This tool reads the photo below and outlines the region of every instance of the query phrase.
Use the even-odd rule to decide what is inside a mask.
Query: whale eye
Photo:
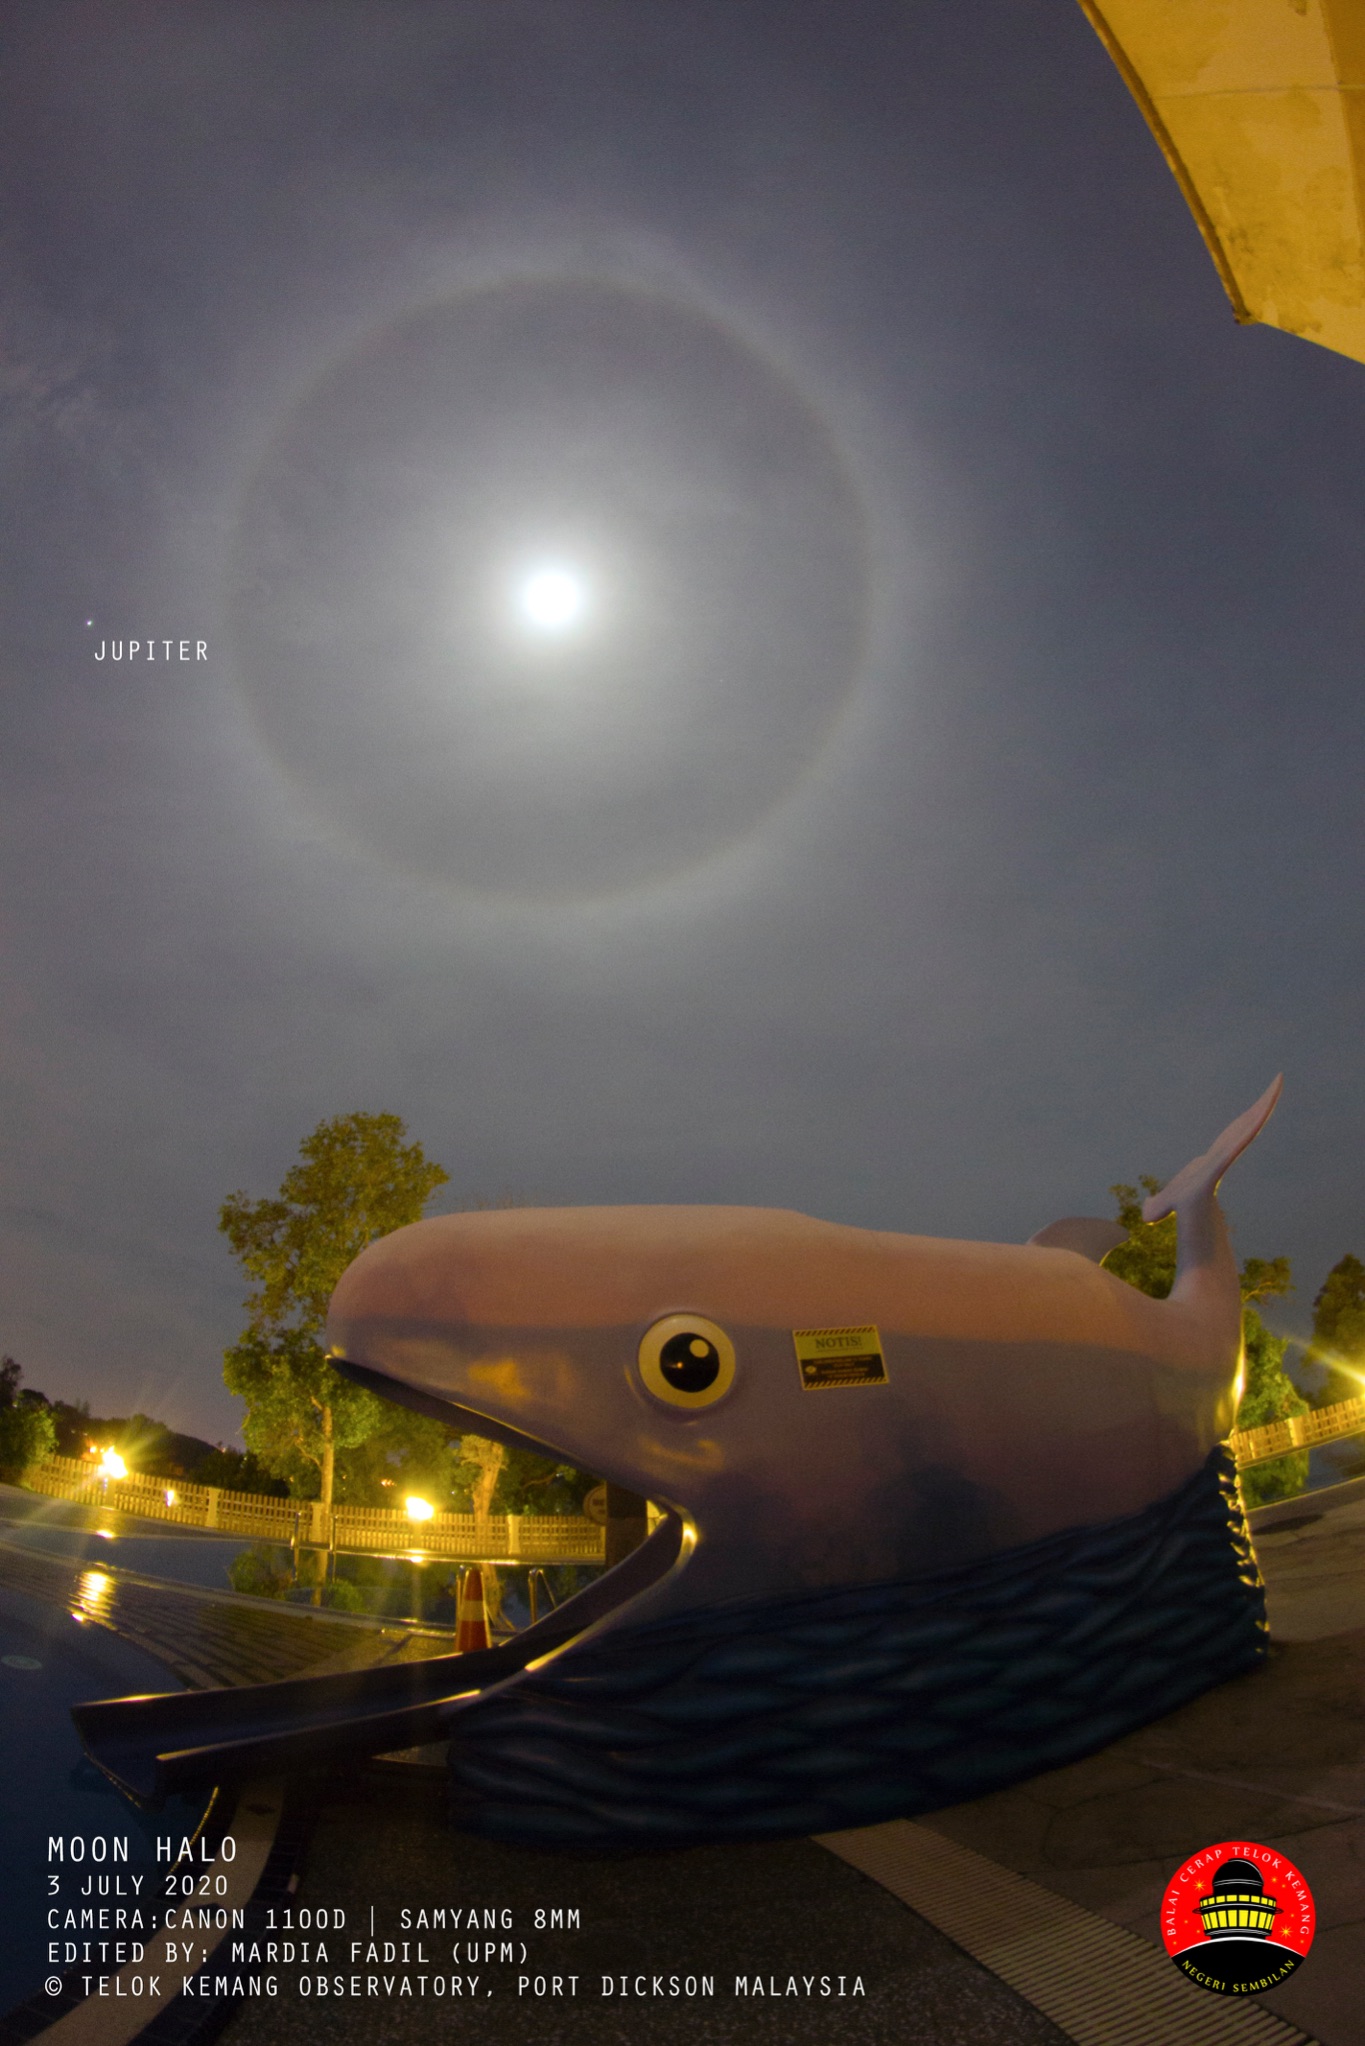
[[[735,1359],[733,1343],[718,1325],[701,1316],[675,1313],[654,1324],[640,1342],[638,1360],[641,1377],[648,1391],[669,1405],[686,1409],[704,1408],[724,1397],[734,1379]]]

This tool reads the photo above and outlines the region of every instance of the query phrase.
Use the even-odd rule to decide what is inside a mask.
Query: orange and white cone
[[[460,1590],[457,1611],[456,1652],[487,1649],[490,1645],[490,1641],[481,1569],[472,1565],[465,1573]]]

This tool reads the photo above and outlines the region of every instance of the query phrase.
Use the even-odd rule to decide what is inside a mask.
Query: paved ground
[[[329,1795],[306,1865],[298,1907],[341,1906],[349,1922],[308,1974],[409,1977],[413,1995],[342,1997],[248,2001],[225,2035],[233,2046],[304,2046],[326,2026],[342,2046],[362,2041],[426,2042],[451,2025],[455,2007],[491,2046],[556,2046],[556,2042],[790,2040],[1025,2046],[1064,2038],[1047,2020],[879,1887],[810,1842],[611,1860],[498,1849],[446,1828],[440,1777],[383,1763],[351,1772]],[[1310,1960],[1266,2004],[1328,2046],[1365,2046],[1365,1484],[1258,1515],[1257,1547],[1268,1583],[1275,1644],[1267,1669],[1228,1685],[1085,1762],[920,1822],[1155,1943],[1160,1890],[1187,1853],[1222,1839],[1247,1838],[1283,1848],[1305,1871],[1316,1894],[1320,1932]],[[111,1617],[185,1668],[187,1618],[198,1606],[195,1667],[245,1670],[293,1656],[292,1670],[423,1651],[411,1635],[224,1598],[118,1580]],[[398,1913],[438,1907],[511,1913],[511,1925],[479,1930],[498,1949],[474,1962],[451,1959],[452,1934],[426,1935],[425,1962],[351,1960],[350,1939],[390,1941],[424,1937]],[[603,1978],[689,1975],[714,1977],[715,1995],[603,1995]],[[535,1929],[536,1907],[577,1910],[575,1930]],[[819,1977],[863,1978],[865,1997],[820,1995]],[[794,1976],[798,1994],[735,1995],[736,1975],[784,1988]],[[577,1997],[535,1994],[535,1978],[579,1976]],[[479,1975],[475,2002],[451,2003],[449,1979]],[[39,1560],[0,1551],[0,1579]]]
[[[811,2046],[1065,2046],[1065,2035],[882,1889],[813,1844],[695,1850],[620,1860],[505,1848],[454,1833],[443,1822],[441,1781],[396,1769],[359,1772],[332,1797],[313,1838],[297,1903],[345,1910],[348,1925],[330,1941],[326,1968],[282,1969],[279,2000],[249,2001],[224,2035],[224,2046],[315,2046],[324,2022],[333,2046],[428,2046],[444,2036],[476,2036],[488,2046],[710,2046],[778,2041]],[[437,1906],[507,1915],[508,1923],[475,1935],[496,1948],[493,1957],[454,1964],[451,1949],[461,1934],[403,1931],[399,1914]],[[410,1982],[415,1993],[302,2000],[296,1977],[319,1974]],[[410,1966],[365,1963],[373,1909],[375,1941],[411,1942]],[[535,1929],[536,1909],[577,1911],[578,1929]],[[432,1994],[435,1979],[478,1977],[474,1999]],[[737,1974],[783,1990],[795,1977],[800,1994],[735,1994]],[[860,1975],[866,1995],[837,1994],[840,1976],[849,1992]],[[503,1941],[515,1944],[514,1960],[497,1958]],[[834,1994],[819,1994],[820,1977],[828,1978]],[[415,1961],[419,1941],[430,1965]],[[558,1975],[564,1993],[547,1993]],[[350,1941],[363,1949],[353,1966]]]
[[[1155,1942],[1164,1884],[1187,1854],[1206,1844],[1240,1837],[1282,1849],[1302,1870],[1314,1892],[1319,1927],[1312,1954],[1283,1987],[1260,2000],[1330,2046],[1365,2045],[1365,1486],[1344,1487],[1323,1517],[1302,1523],[1327,1502],[1311,1496],[1258,1516],[1257,1551],[1268,1586],[1273,1642],[1268,1668],[1229,1684],[1080,1764],[920,1822]]]

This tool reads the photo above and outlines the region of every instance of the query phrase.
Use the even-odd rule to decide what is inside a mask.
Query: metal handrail
[[[403,1510],[342,1504],[326,1509],[318,1501],[301,1501],[132,1473],[122,1479],[102,1477],[89,1460],[49,1456],[26,1469],[22,1483],[44,1495],[180,1525],[357,1554],[397,1551],[478,1561],[541,1564],[558,1561],[604,1562],[606,1530],[584,1516],[436,1513],[428,1520],[413,1522]],[[1239,1469],[1365,1432],[1365,1395],[1231,1434],[1228,1440]]]
[[[51,1456],[27,1468],[22,1482],[43,1495],[178,1525],[354,1554],[398,1552],[486,1562],[604,1562],[605,1531],[584,1516],[437,1513],[429,1520],[413,1521],[404,1510],[301,1501],[131,1473],[125,1479],[102,1478],[88,1460]]]
[[[1239,1470],[1301,1449],[1315,1447],[1365,1431],[1365,1395],[1268,1423],[1260,1427],[1232,1433],[1230,1442]]]
[[[528,1570],[528,1599],[530,1624],[535,1625],[538,1619],[538,1590],[543,1593],[547,1600],[551,1611],[555,1610],[559,1603],[544,1567],[536,1566]]]

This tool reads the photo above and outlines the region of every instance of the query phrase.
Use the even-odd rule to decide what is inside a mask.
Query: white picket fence
[[[299,1501],[129,1473],[124,1479],[104,1478],[93,1461],[52,1456],[25,1470],[23,1483],[48,1496],[174,1524],[234,1534],[256,1540],[330,1548],[341,1553],[433,1555],[468,1561],[537,1563],[605,1561],[605,1528],[582,1516],[435,1514],[430,1520],[414,1521],[402,1510],[338,1504],[329,1510],[316,1501]],[[1229,1440],[1239,1469],[1365,1431],[1364,1395],[1250,1430],[1234,1432]]]
[[[1296,1450],[1315,1447],[1365,1431],[1365,1395],[1343,1401],[1253,1429],[1233,1433],[1230,1442],[1239,1469],[1273,1459]]]
[[[177,1525],[229,1533],[255,1540],[331,1548],[337,1552],[438,1556],[467,1561],[541,1563],[577,1562],[602,1563],[605,1559],[605,1529],[583,1516],[438,1514],[416,1522],[403,1511],[338,1504],[329,1509],[314,1501],[299,1501],[130,1473],[125,1479],[103,1478],[93,1461],[52,1456],[26,1469],[22,1482],[31,1489],[51,1497]]]

